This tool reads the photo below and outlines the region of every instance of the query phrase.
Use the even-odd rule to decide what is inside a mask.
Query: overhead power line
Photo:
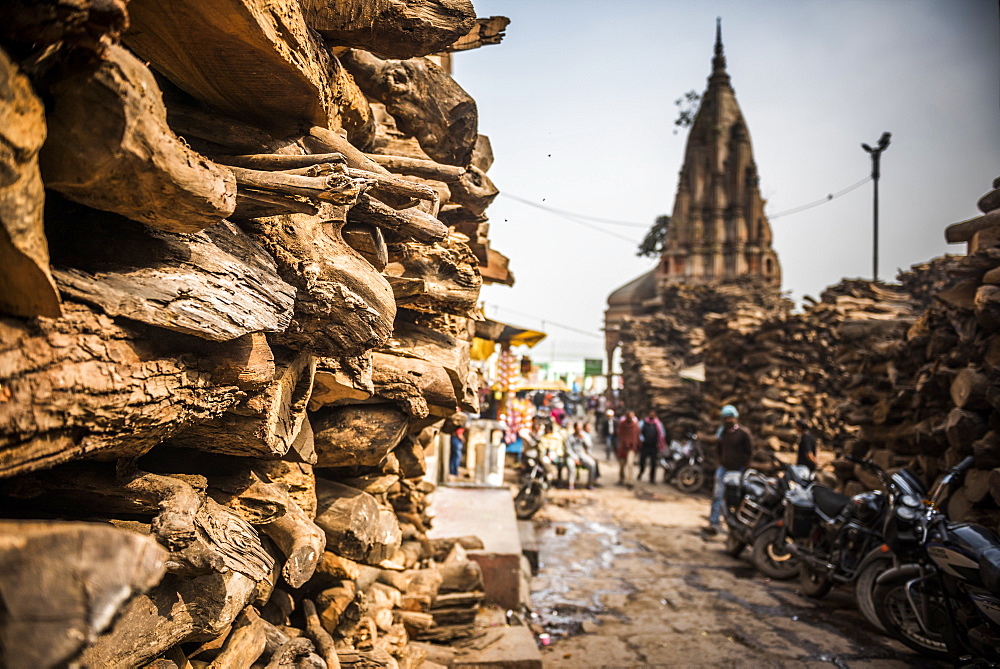
[[[541,318],[534,315],[500,306],[492,303],[487,303],[486,306],[536,320],[546,325],[553,325],[560,328],[580,334],[601,339],[604,339],[601,335],[571,326],[556,322],[546,318]]]
[[[859,188],[873,179],[870,175],[862,180],[842,190],[835,193],[829,194],[826,197],[807,204],[780,212],[772,215],[768,215],[768,219],[772,220],[806,210],[826,203]]]

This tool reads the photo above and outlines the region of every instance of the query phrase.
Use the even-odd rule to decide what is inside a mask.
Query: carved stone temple
[[[610,293],[605,319],[606,343],[610,370],[615,350],[625,339],[642,335],[639,331],[651,326],[641,319],[667,315],[699,330],[707,310],[717,311],[719,300],[694,300],[695,295],[717,294],[720,290],[730,298],[722,301],[728,304],[739,304],[739,295],[749,289],[767,302],[778,300],[782,273],[777,255],[771,246],[772,235],[759,188],[759,179],[748,128],[727,73],[720,27],[718,23],[711,72],[689,134],[669,225],[658,266]],[[623,347],[623,370],[636,365]],[[634,402],[645,410],[652,397]],[[628,379],[630,373],[625,370],[626,386],[642,382]],[[651,340],[638,348],[649,349],[658,345]],[[663,363],[676,366],[676,359]]]

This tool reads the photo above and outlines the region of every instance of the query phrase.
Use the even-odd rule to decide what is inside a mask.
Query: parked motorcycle
[[[897,518],[906,517],[919,508],[926,491],[919,479],[906,469],[899,469],[891,475],[873,462],[847,455],[848,460],[860,465],[878,477],[884,490],[867,491],[848,498],[819,485],[788,493],[785,511],[785,529],[792,542],[789,551],[798,558],[800,565],[800,585],[803,593],[813,598],[822,598],[836,585],[855,582],[855,594],[859,610],[872,623],[879,626],[872,598],[875,579],[893,565],[893,558],[884,544],[887,527],[891,532]]]
[[[781,517],[785,493],[793,488],[808,486],[812,481],[812,472],[805,466],[789,465],[778,477],[769,477],[754,469],[748,469],[743,472],[729,472],[724,479],[724,516],[727,527],[726,552],[733,557],[738,556],[746,546],[752,544],[761,530]]]
[[[519,488],[514,500],[514,506],[517,519],[529,519],[544,505],[546,498],[546,492],[551,484],[554,465],[549,459],[549,454],[540,451],[537,447],[528,450],[523,453],[519,467]]]
[[[972,523],[955,523],[948,520],[939,503],[954,484],[973,464],[971,456],[944,475],[922,509],[896,509],[912,527],[912,532],[886,538],[907,562],[884,572],[877,580],[873,592],[875,612],[883,628],[906,645],[932,658],[944,660],[964,660],[967,666],[985,666],[986,662],[1000,662],[1000,537],[988,529]]]
[[[690,434],[682,441],[672,439],[666,451],[659,456],[658,463],[663,471],[663,483],[671,483],[681,491],[687,493],[696,492],[704,488],[709,479],[707,468],[707,460],[702,447],[695,435]]]

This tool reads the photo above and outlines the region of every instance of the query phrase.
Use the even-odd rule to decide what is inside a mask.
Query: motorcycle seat
[[[812,487],[812,492],[816,507],[820,511],[826,516],[831,518],[839,514],[850,502],[851,498],[845,495],[837,493],[826,487],[817,485]]]
[[[1000,548],[994,547],[989,547],[981,553],[979,557],[980,563],[980,574],[985,588],[995,594],[1000,594]]]

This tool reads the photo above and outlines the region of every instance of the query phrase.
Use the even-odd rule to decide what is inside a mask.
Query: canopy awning
[[[519,327],[493,320],[476,321],[476,330],[469,356],[474,360],[485,360],[495,351],[495,344],[507,344],[511,346],[523,346],[533,347],[545,339],[547,334],[542,332]]]

